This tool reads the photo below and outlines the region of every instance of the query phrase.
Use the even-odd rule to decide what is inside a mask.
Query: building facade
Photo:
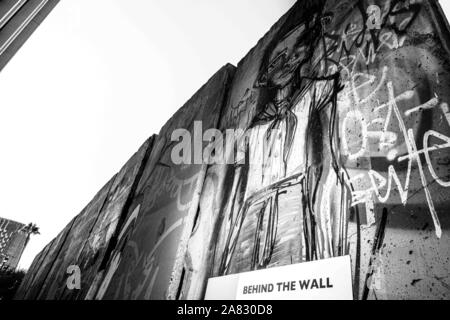
[[[10,60],[26,41],[42,22],[59,1],[60,0],[0,0],[0,72]]]
[[[28,240],[28,233],[26,227],[24,224],[9,220],[0,218],[0,272],[13,271],[17,268],[19,262]]]

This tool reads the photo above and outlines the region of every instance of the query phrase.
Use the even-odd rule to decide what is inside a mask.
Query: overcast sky
[[[1,205],[0,216],[25,223],[34,222],[40,227],[41,235],[33,237],[19,266],[27,269],[36,254],[64,228],[82,209],[102,186],[113,176],[150,135],[157,133],[163,124],[226,62],[237,63],[293,4],[293,0],[62,0],[54,10],[0,74],[0,201]],[[450,1],[441,1],[447,14],[450,10]]]
[[[118,171],[148,137],[158,132],[162,126],[220,67],[229,62],[236,64],[293,4],[293,0],[68,0],[61,0],[54,10],[0,74],[0,201],[1,205],[0,216],[24,223],[34,222],[40,227],[41,235],[33,236],[19,266],[27,269],[36,254],[62,230],[82,209],[102,186]]]

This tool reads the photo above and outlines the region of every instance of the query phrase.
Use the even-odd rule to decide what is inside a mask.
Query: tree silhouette
[[[22,229],[24,230],[22,231],[26,232],[27,236],[24,246],[23,250],[24,250],[28,243],[32,235],[40,234],[39,229],[36,224],[32,223],[30,223]]]

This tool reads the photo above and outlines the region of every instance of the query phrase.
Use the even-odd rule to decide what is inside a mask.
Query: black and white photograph
[[[55,302],[147,301],[173,301],[165,312],[168,319],[240,318],[276,318],[277,312],[312,301],[418,300],[423,301],[450,300],[450,24],[450,0],[7,0],[0,0],[0,304],[12,303],[17,310],[23,303]],[[276,304],[289,301],[284,308]]]

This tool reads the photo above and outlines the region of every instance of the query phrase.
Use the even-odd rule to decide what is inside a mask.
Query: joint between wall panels
[[[98,269],[94,274],[99,274],[107,269],[109,260],[113,251],[115,247],[118,243],[118,238],[121,232],[126,219],[134,199],[136,195],[137,188],[143,175],[146,166],[150,157],[154,144],[155,140],[157,136],[153,135],[148,141],[148,146],[147,146],[140,164],[138,171],[131,187],[130,192],[119,216],[119,218],[114,234],[109,241],[101,262]],[[100,279],[97,280],[97,282],[92,284],[98,287],[89,289],[90,293],[86,291],[86,294],[90,294],[92,297],[96,297],[99,286],[102,282],[105,275],[104,272]],[[85,296],[79,298],[84,299],[87,297]]]

